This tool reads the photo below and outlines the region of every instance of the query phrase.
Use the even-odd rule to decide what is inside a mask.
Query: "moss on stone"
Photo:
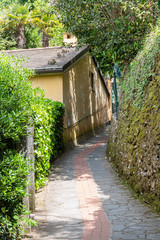
[[[116,167],[120,175],[127,180],[129,185],[135,190],[142,200],[150,204],[154,211],[160,212],[160,75],[152,78],[145,90],[145,101],[141,109],[130,103],[121,106],[121,113],[117,124],[111,127],[111,133],[109,143],[108,142],[107,154]]]

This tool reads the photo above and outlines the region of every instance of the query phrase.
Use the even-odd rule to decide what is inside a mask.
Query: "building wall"
[[[101,125],[110,120],[109,108],[108,97],[104,86],[96,69],[93,61],[88,52],[85,56],[84,56],[70,68],[64,72],[63,76],[59,74],[60,75],[38,75],[31,78],[33,88],[38,87],[45,90],[45,96],[51,99],[65,103],[64,132],[64,138],[65,142],[71,141],[76,143],[77,137],[86,133],[89,131],[93,132],[95,128]],[[91,82],[91,74],[93,77],[93,85]]]
[[[64,138],[66,142],[70,140],[76,142],[77,137],[89,131],[94,131],[95,128],[103,124],[109,120],[108,111],[108,96],[102,83],[99,75],[95,68],[94,62],[88,53],[68,70],[64,73],[63,78],[63,102],[66,107],[65,111],[64,126],[65,130],[64,134]],[[93,85],[91,82],[91,74],[94,79]]]
[[[40,88],[45,90],[45,96],[48,98],[53,99],[53,101],[58,101],[63,102],[63,90],[62,92],[63,86],[62,87],[63,82],[62,79],[62,75],[38,75],[31,78],[32,83],[32,87],[34,88],[36,87],[40,87]]]

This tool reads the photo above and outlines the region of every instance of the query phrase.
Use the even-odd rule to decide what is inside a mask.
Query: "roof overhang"
[[[86,48],[85,48],[81,51],[74,57],[69,61],[62,66],[56,67],[55,66],[49,67],[48,66],[43,68],[32,68],[35,72],[36,74],[53,73],[63,73],[66,69],[70,67],[76,62],[85,54],[89,51],[90,48],[87,45]]]

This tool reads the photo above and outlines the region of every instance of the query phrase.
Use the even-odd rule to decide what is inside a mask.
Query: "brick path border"
[[[110,225],[106,214],[103,208],[102,203],[99,197],[98,196],[97,188],[92,175],[89,167],[87,158],[89,154],[107,142],[108,138],[105,138],[88,147],[83,151],[75,156],[74,157],[74,164],[77,187],[78,194],[80,206],[84,223],[84,229],[83,236],[82,240],[109,240],[110,238]]]

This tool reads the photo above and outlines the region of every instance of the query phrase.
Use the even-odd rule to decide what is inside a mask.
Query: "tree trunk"
[[[42,46],[45,47],[49,47],[49,36],[43,29],[42,36]]]
[[[24,49],[26,46],[26,39],[24,34],[25,30],[25,28],[23,24],[19,24],[17,27],[17,42],[18,48],[20,48]]]

